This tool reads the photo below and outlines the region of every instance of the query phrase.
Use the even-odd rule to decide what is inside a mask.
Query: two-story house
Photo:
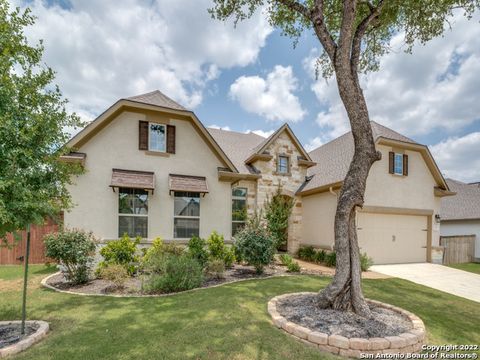
[[[293,253],[303,244],[332,248],[334,242],[333,227],[337,195],[353,154],[352,134],[346,134],[308,154],[287,124],[283,125],[267,139],[257,135],[206,128],[194,114],[158,91],[119,100],[69,141],[68,146],[76,149],[64,160],[81,162],[87,171],[76,178],[70,190],[75,206],[65,214],[65,226],[88,230],[104,241],[117,238],[125,233],[143,238],[146,244],[158,235],[167,241],[186,242],[193,234],[206,238],[214,229],[230,240],[245,222],[244,216],[262,208],[267,198],[275,193],[280,183],[283,194],[295,200],[289,223],[288,250]],[[438,243],[438,224],[436,220],[440,204],[440,197],[451,194],[428,148],[372,121],[377,147],[384,157],[372,167],[368,181],[364,208],[358,211],[358,231],[361,250],[373,257],[376,263],[413,262],[430,260],[430,247]]]

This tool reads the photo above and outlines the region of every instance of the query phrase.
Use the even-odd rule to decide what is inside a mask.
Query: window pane
[[[243,229],[243,228],[245,225],[245,223],[243,222],[233,222],[232,225],[232,236],[233,236]]]
[[[278,172],[283,173],[287,173],[288,171],[288,158],[284,156],[279,156],[278,161]]]
[[[247,195],[247,189],[245,188],[236,188],[232,189],[232,196],[237,197],[246,197]]]
[[[200,199],[198,196],[194,197],[190,196],[186,196],[187,195],[192,195],[188,193],[175,193],[174,206],[174,216],[200,216]],[[185,196],[180,196],[184,194]]]
[[[246,206],[246,200],[233,199],[232,202],[232,220],[241,221],[246,220],[247,215]]]
[[[120,188],[119,193],[119,214],[139,214],[148,215],[148,192],[144,190],[135,189]]]
[[[403,174],[403,155],[401,154],[395,154],[394,170],[395,174]]]
[[[148,213],[148,194],[142,190],[140,193],[135,193],[135,199],[134,203],[135,207],[134,210],[135,210],[135,214],[147,215]]]
[[[178,218],[174,218],[174,238],[190,238],[193,236],[199,236],[199,219],[192,219]]]
[[[128,236],[133,237],[139,236],[146,239],[148,232],[148,218],[146,217],[123,216],[119,216],[119,237],[123,236],[126,233]]]
[[[149,129],[149,148],[150,150],[159,151],[165,151],[166,136],[165,129],[165,125],[151,123]]]

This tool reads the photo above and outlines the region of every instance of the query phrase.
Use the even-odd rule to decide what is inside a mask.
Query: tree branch
[[[328,30],[325,23],[324,14],[324,0],[315,0],[315,6],[312,12],[312,21],[315,32],[321,43],[324,49],[328,55],[333,64],[335,56],[337,45],[334,40],[331,34]]]
[[[340,67],[345,68],[350,65],[351,45],[354,31],[353,30],[356,14],[357,0],[343,0],[342,18],[338,43],[338,47],[336,56],[335,67],[342,66]]]
[[[355,32],[352,43],[351,54],[351,65],[352,71],[357,71],[360,57],[361,49],[361,43],[366,31],[368,27],[373,21],[377,19],[380,14],[385,2],[384,0],[380,0],[378,6],[374,7],[369,3],[370,13],[364,18],[358,26]]]
[[[301,15],[302,15],[307,19],[311,21],[311,14],[308,8],[304,5],[295,0],[275,0],[279,3],[285,6],[291,10],[296,12]]]

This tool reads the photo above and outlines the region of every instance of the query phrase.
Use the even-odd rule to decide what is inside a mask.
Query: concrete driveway
[[[407,280],[455,295],[460,296],[473,301],[480,302],[480,275],[452,268],[446,266],[428,263],[417,263],[413,264],[377,265],[372,266],[371,270],[377,272]]]

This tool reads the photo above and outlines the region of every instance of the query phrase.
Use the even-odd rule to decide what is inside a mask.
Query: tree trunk
[[[372,164],[381,158],[381,154],[376,151],[366,103],[358,81],[357,73],[351,67],[350,62],[338,56],[335,62],[335,70],[340,96],[348,114],[353,136],[355,149],[353,158],[342,186],[338,200],[335,221],[335,235],[336,269],[335,275],[332,281],[324,290],[320,291],[317,298],[319,308],[332,308],[337,310],[352,311],[362,316],[370,316],[370,311],[363,296],[361,285],[360,253],[358,245],[355,220],[356,207],[363,207],[367,176]]]

